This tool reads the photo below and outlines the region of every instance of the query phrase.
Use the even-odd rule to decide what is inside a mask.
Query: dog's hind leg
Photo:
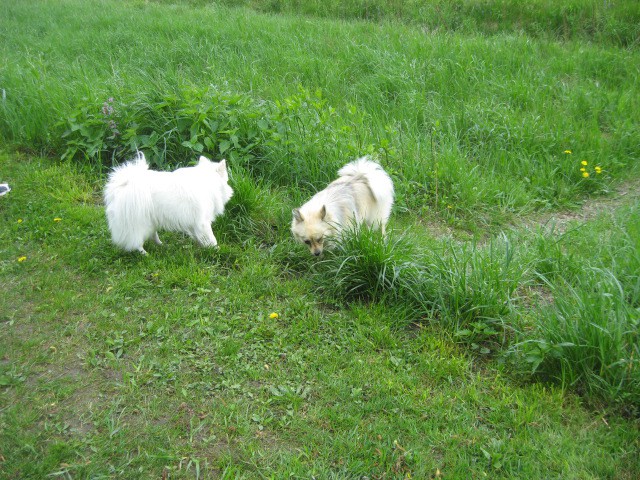
[[[125,245],[120,245],[127,251],[137,251],[144,255],[148,255],[144,248],[145,236],[140,234],[134,237],[130,237]]]
[[[136,247],[136,251],[137,249],[141,254],[146,256],[147,254],[146,250],[144,248],[144,243],[147,238],[148,240],[148,237],[143,237],[141,238],[140,238],[138,243]]]
[[[153,237],[154,242],[158,245],[162,245],[162,242],[159,237],[157,232],[158,231],[154,232]]]

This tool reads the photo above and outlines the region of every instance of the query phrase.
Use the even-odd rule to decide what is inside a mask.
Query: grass
[[[514,2],[239,2],[241,9],[200,2],[6,2],[0,5],[1,48],[0,175],[14,190],[0,200],[0,322],[0,476],[11,478],[285,478],[472,478],[637,478],[640,377],[638,353],[639,251],[637,189],[639,135],[637,9],[635,2],[532,2],[517,10]],[[106,171],[140,147],[159,169],[188,163],[201,154],[229,160],[234,197],[213,227],[221,249],[203,249],[179,234],[164,233],[162,246],[149,245],[148,257],[118,252],[110,243],[100,196]],[[346,160],[366,153],[375,155],[395,179],[397,201],[387,239],[366,230],[353,233],[318,262],[290,237],[290,212],[330,179]],[[520,217],[605,204],[612,207],[582,221],[551,228]],[[628,181],[625,196],[603,201]]]
[[[2,87],[6,93],[0,129],[6,142],[57,156],[68,155],[106,164],[140,146],[159,165],[182,163],[192,150],[216,157],[226,155],[282,186],[294,181],[307,189],[329,179],[346,158],[376,152],[396,177],[400,208],[448,218],[455,225],[475,231],[504,224],[506,218],[541,209],[572,205],[581,194],[609,192],[612,183],[637,169],[638,147],[637,50],[594,42],[535,40],[518,33],[494,35],[446,33],[430,36],[411,25],[336,22],[293,16],[264,16],[248,10],[228,10],[223,7],[197,8],[134,3],[118,8],[111,2],[98,12],[85,2],[47,6],[30,2],[2,6],[8,41],[3,43]],[[603,168],[605,174],[583,181],[579,171],[581,159]],[[71,8],[85,27],[52,30],[47,26],[68,22]],[[101,111],[112,97],[115,113],[107,119]],[[224,120],[215,125],[205,123],[206,114]],[[114,120],[121,136],[114,140],[110,122]]]
[[[382,22],[397,21],[435,32],[448,31],[492,34],[517,31],[535,37],[558,39],[577,39],[612,43],[618,45],[638,45],[638,21],[640,17],[640,8],[632,2],[601,2],[597,0],[570,0],[559,4],[550,0],[533,0],[524,5],[516,0],[498,1],[491,0],[479,1],[475,0],[452,2],[437,0],[421,2],[385,1],[375,0],[325,1],[313,0],[305,2],[286,0],[227,0],[220,3],[231,5],[246,5],[264,12],[283,12],[307,15],[315,17],[342,18]],[[191,4],[201,5],[207,3],[201,0],[190,0]]]
[[[441,473],[452,478],[486,474],[501,478],[540,476],[633,478],[637,472],[637,423],[600,406],[588,410],[558,383],[517,382],[494,361],[453,335],[454,327],[425,322],[408,329],[406,314],[386,290],[375,290],[366,302],[349,299],[350,308],[337,308],[335,301],[346,297],[316,290],[318,278],[305,274],[310,262],[303,247],[294,245],[285,231],[278,235],[278,247],[234,242],[234,222],[213,225],[223,244],[219,251],[206,251],[179,235],[164,235],[165,246],[151,246],[148,257],[120,253],[110,245],[103,212],[96,199],[101,179],[78,171],[76,167],[3,154],[3,171],[15,189],[2,202],[2,321],[8,333],[2,343],[2,470],[7,477],[36,478],[51,474],[75,477],[117,476],[123,478],[156,477],[166,472],[173,478],[252,478],[260,476],[347,477],[367,475],[423,478]],[[405,236],[377,262],[399,261],[409,246]],[[365,235],[357,241],[370,259],[369,248],[383,248],[378,237]],[[326,268],[340,280],[351,278]],[[478,285],[471,274],[466,287]],[[469,265],[469,252],[458,265]],[[455,276],[444,267],[440,273]]]
[[[533,268],[543,284],[549,287],[554,299],[554,304],[544,306],[535,316],[535,332],[524,335],[525,341],[514,346],[534,371],[560,379],[564,384],[574,386],[593,395],[617,400],[626,410],[635,411],[637,407],[638,357],[638,278],[634,273],[639,251],[636,234],[640,211],[634,206],[621,209],[612,217],[574,231],[569,231],[559,238],[546,237],[541,240],[546,257],[538,257]]]

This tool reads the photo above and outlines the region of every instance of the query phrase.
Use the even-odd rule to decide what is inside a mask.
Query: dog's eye
[[[318,238],[316,241],[316,243],[321,243],[323,242],[323,238]]]
[[[309,240],[305,240],[304,243],[308,245],[311,245],[311,241]]]

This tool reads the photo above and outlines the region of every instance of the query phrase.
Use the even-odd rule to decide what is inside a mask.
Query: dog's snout
[[[320,256],[322,252],[321,250],[315,250],[314,252],[313,250],[313,255],[316,256]]]

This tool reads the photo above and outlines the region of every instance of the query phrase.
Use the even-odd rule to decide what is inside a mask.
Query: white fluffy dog
[[[147,239],[152,239],[158,244],[162,244],[157,233],[159,229],[184,232],[204,246],[217,246],[217,241],[210,226],[215,217],[223,213],[225,205],[233,195],[233,190],[228,184],[228,175],[225,159],[216,164],[202,155],[197,165],[178,169],[172,172],[151,171],[144,156],[140,151],[135,159],[115,168],[109,177],[104,194],[107,220],[114,244],[127,251],[137,250],[143,254],[147,254],[142,245]]]
[[[383,235],[394,201],[394,187],[391,179],[381,166],[365,157],[344,166],[338,173],[339,177],[323,190],[317,193],[306,203],[299,208],[293,210],[292,233],[297,240],[307,245],[313,255],[319,256],[327,246],[327,240],[339,234],[346,227],[353,224],[357,227],[364,222],[370,227],[381,229]]]

